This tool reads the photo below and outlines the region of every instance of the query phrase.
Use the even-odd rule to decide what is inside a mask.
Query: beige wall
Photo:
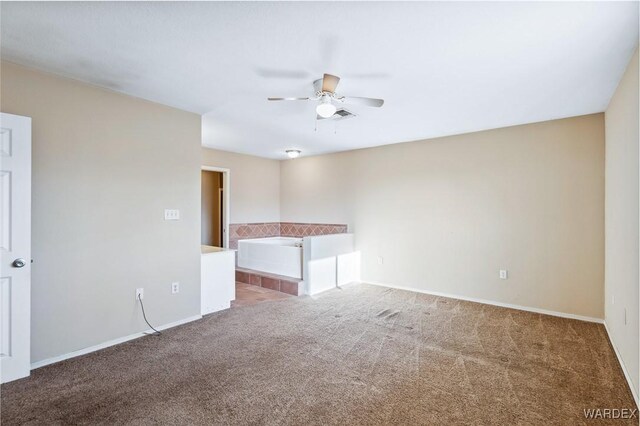
[[[279,221],[280,213],[280,165],[278,160],[274,160],[206,148],[202,148],[202,165],[230,169],[230,218],[229,223],[244,223],[275,222]]]
[[[32,231],[32,363],[142,331],[147,328],[135,299],[135,288],[143,287],[148,318],[153,324],[161,325],[199,314],[200,304],[200,120],[200,116],[2,62],[1,72],[1,111],[31,117],[33,134]],[[163,221],[164,208],[179,208],[182,220],[174,222]],[[172,295],[170,289],[171,281],[181,282],[180,294]]]
[[[416,142],[280,162],[200,147],[200,116],[180,111],[2,62],[2,111],[33,117],[33,362],[141,331],[145,328],[133,297],[135,287],[144,287],[150,319],[160,325],[199,313],[200,165],[231,169],[231,223],[283,221],[349,224],[363,253],[363,280],[600,318],[604,316],[604,118],[600,114]],[[616,97],[607,112],[607,133],[624,127],[626,106],[618,113]],[[161,219],[163,208],[181,208],[181,222],[166,222]],[[181,281],[181,294],[170,295],[170,282]],[[509,280],[498,280],[501,267],[509,270]]]
[[[281,217],[282,221],[348,223],[362,252],[362,281],[374,282],[598,318],[603,318],[604,244],[604,114],[579,117],[436,139],[286,161],[281,162]],[[498,274],[500,268],[509,270],[509,280],[500,280]]]
[[[639,126],[639,55],[637,49],[605,113],[606,145],[606,174],[605,231],[606,235],[605,250],[605,318],[613,343],[618,349],[635,388],[636,395],[640,394],[639,349],[639,266]],[[625,325],[625,308],[627,321]]]
[[[221,217],[220,212],[220,199],[219,190],[223,188],[222,173],[211,171],[202,171],[201,176],[201,243],[205,245],[222,247],[220,221]]]

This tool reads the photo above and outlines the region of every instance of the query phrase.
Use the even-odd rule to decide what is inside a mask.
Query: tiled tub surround
[[[297,296],[303,294],[303,281],[294,278],[275,275],[247,269],[237,268],[236,271],[236,281],[247,284],[255,285],[261,287],[270,289]]]
[[[345,224],[321,224],[299,223],[280,222],[280,236],[285,237],[291,237],[302,238],[307,236],[311,236],[346,233],[348,226]]]
[[[253,223],[229,224],[229,248],[233,249],[237,249],[237,241],[241,239],[272,237],[280,236],[287,237],[295,237],[300,238],[309,236],[346,233],[348,229],[347,224],[324,224],[302,223],[280,222],[271,222],[267,223]]]
[[[292,237],[301,238],[310,236],[347,233],[349,227],[345,224],[325,224],[278,222],[270,222],[268,223],[245,223],[229,225],[229,245],[231,249],[238,249],[238,240],[244,239],[274,237]],[[236,267],[236,282],[254,285],[297,296],[303,294],[303,281],[294,278],[282,276]]]

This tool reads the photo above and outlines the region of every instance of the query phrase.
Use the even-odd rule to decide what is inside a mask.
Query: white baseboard
[[[640,401],[639,396],[634,387],[631,377],[628,372],[618,349],[614,341],[611,336],[611,334],[605,320],[604,324],[607,334],[615,353],[621,367],[623,371],[624,375],[637,406],[640,406]]]
[[[604,320],[599,318],[585,316],[561,312],[532,307],[511,304],[488,300],[457,295],[446,293],[413,288],[369,281],[363,281],[362,283],[415,292],[437,296],[473,302],[508,308],[559,317],[573,319],[595,323],[604,324]]]
[[[61,355],[36,362],[31,364],[31,370],[72,358],[83,355],[132,340],[142,337],[154,331],[149,329],[144,331],[105,342],[89,347]],[[157,330],[164,330],[197,320],[201,319],[202,315],[197,315],[156,327]]]

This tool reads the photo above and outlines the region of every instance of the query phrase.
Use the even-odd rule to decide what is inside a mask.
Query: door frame
[[[214,166],[201,166],[201,171],[210,171],[219,172],[223,174],[223,190],[224,204],[223,208],[224,212],[223,217],[223,226],[224,234],[222,237],[222,244],[224,248],[229,248],[229,228],[230,206],[230,194],[231,170],[227,168],[223,168]]]

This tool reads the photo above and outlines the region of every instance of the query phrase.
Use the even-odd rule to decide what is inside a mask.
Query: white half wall
[[[360,281],[361,272],[360,253],[354,250],[354,235],[350,233],[303,237],[303,276],[306,294],[314,295],[338,286]]]

